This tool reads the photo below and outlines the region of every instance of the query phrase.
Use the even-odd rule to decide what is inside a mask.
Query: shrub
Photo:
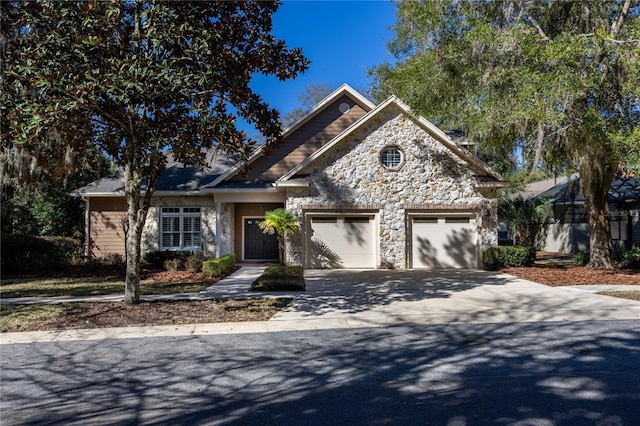
[[[259,278],[255,280],[251,287],[251,291],[305,291],[305,282],[303,276],[303,268],[300,266],[290,266],[278,265],[266,268],[264,272]]]
[[[143,260],[147,263],[149,263],[156,267],[164,267],[165,261],[175,259],[179,259],[185,261],[194,252],[190,251],[155,251],[153,252],[149,252],[144,255]]]
[[[576,263],[580,266],[584,266],[588,264],[590,260],[590,254],[587,252],[583,252],[581,253],[577,253],[574,257]]]
[[[634,248],[624,254],[624,264],[626,267],[633,268],[640,268],[640,248]]]
[[[121,254],[117,253],[109,253],[105,255],[100,259],[100,263],[107,266],[120,266],[124,265],[124,258]]]
[[[529,246],[498,246],[485,249],[483,253],[483,262],[488,269],[492,264],[494,268],[509,267],[530,266],[535,262],[536,254],[535,247]]]
[[[80,241],[65,237],[40,237],[2,233],[1,240],[1,266],[3,274],[34,272],[47,273],[53,271],[58,271],[66,269],[71,265],[79,262],[82,257],[83,249]]]
[[[171,272],[176,271],[182,268],[183,262],[181,259],[177,258],[172,258],[174,259],[168,259],[163,262],[163,265],[164,269]]]
[[[196,252],[186,258],[185,262],[185,266],[186,270],[197,273],[202,271],[203,259],[203,254],[200,252]]]
[[[236,262],[236,258],[235,254],[229,253],[217,258],[204,261],[202,265],[202,271],[205,276],[216,276],[221,275],[226,272],[230,270],[234,267]]]

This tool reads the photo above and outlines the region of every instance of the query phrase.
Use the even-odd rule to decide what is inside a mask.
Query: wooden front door
[[[259,227],[259,223],[265,219],[249,218],[244,220],[244,260],[278,260],[278,244],[276,235],[265,234]]]

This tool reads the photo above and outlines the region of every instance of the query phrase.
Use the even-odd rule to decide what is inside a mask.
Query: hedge
[[[30,272],[47,273],[53,271],[59,271],[64,270],[71,265],[79,262],[82,258],[83,248],[80,241],[65,237],[39,237],[26,235],[8,234],[3,233],[1,237],[1,265],[3,274],[12,274]]]
[[[208,276],[216,276],[221,275],[234,267],[236,262],[236,258],[235,254],[229,253],[217,258],[204,261],[202,265],[202,269],[203,275]]]
[[[535,262],[536,256],[536,251],[535,247],[529,246],[496,246],[485,249],[483,253],[483,262],[486,269],[492,269],[506,267],[531,266]]]
[[[305,291],[305,281],[303,275],[303,268],[300,266],[292,266],[277,265],[266,268],[263,274],[252,283],[251,291]]]

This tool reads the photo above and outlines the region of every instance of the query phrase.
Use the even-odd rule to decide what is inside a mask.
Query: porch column
[[[215,253],[215,257],[221,257],[222,253],[221,252],[221,228],[222,230],[221,221],[222,221],[221,214],[221,208],[222,202],[215,202],[216,219],[215,228],[215,246],[216,244]]]

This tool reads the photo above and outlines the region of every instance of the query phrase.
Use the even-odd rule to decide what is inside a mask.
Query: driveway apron
[[[409,323],[428,324],[466,322],[484,323],[493,322],[572,321],[618,319],[640,319],[640,306],[639,302],[606,296],[572,291],[559,287],[551,287],[521,279],[507,274],[477,270],[308,270],[304,272],[308,289],[285,309],[276,315],[271,321],[297,321],[304,320],[347,321],[351,327]]]

